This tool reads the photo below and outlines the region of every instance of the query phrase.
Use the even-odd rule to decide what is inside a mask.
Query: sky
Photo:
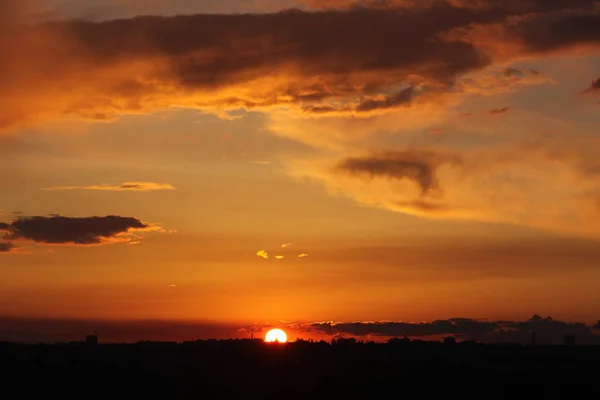
[[[595,325],[600,313],[600,0],[327,0],[35,0],[19,2],[0,0],[0,223],[0,322],[0,336],[23,329],[68,330],[76,322],[147,324],[152,320],[178,327],[168,337],[244,335],[271,326],[288,327],[292,338],[307,335],[358,334],[352,322],[372,326],[372,333],[388,334],[381,324],[445,320],[526,321],[535,313],[562,321]],[[22,321],[47,321],[36,326]]]

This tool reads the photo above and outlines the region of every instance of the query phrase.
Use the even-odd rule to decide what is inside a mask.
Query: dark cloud
[[[436,1],[395,1],[360,2],[362,6],[335,10],[307,11],[291,10],[266,14],[147,16],[98,22],[86,21],[58,21],[26,25],[10,20],[0,26],[0,88],[6,100],[0,113],[0,125],[6,127],[35,118],[56,118],[71,115],[105,121],[123,113],[151,111],[175,105],[203,108],[255,108],[295,104],[314,114],[344,111],[367,112],[409,104],[415,94],[409,89],[390,96],[391,90],[401,84],[426,85],[451,92],[457,76],[481,69],[496,61],[505,62],[524,56],[580,45],[597,45],[600,41],[600,15],[590,7],[599,3],[595,0],[553,1],[440,0]],[[498,34],[479,35],[479,31],[492,32],[490,25],[499,28]],[[506,78],[516,78],[517,71],[508,69]]]
[[[415,90],[413,87],[409,87],[393,95],[385,95],[374,98],[366,98],[360,101],[357,106],[353,107],[348,105],[338,108],[328,105],[313,105],[304,107],[303,111],[308,113],[317,114],[328,114],[353,113],[357,114],[362,113],[367,113],[379,110],[385,110],[410,105],[415,95]]]
[[[401,208],[405,208],[412,209],[416,211],[429,214],[444,213],[454,209],[446,204],[434,203],[429,201],[417,200],[412,201],[398,202],[396,205]]]
[[[4,240],[27,240],[39,243],[50,244],[75,244],[86,245],[99,244],[106,240],[118,238],[119,235],[127,233],[131,230],[142,230],[150,228],[150,226],[133,217],[110,216],[100,217],[84,217],[80,218],[74,217],[53,216],[47,217],[36,216],[32,217],[20,217],[8,224],[3,223],[0,228],[6,232]]]
[[[584,89],[583,93],[595,93],[600,92],[600,78],[597,79],[591,82],[590,86],[585,90]]]
[[[509,111],[510,109],[510,107],[502,107],[504,108],[494,109],[490,111],[489,110],[489,114],[503,114]]]
[[[414,91],[414,87],[410,87],[405,89],[393,96],[386,96],[385,98],[381,99],[366,100],[360,103],[357,109],[360,112],[366,112],[371,111],[377,109],[386,109],[394,107],[401,105],[407,105],[411,103],[413,97]]]
[[[522,322],[506,321],[490,321],[462,318],[458,318],[421,323],[387,322],[317,323],[310,325],[318,332],[330,336],[355,336],[360,337],[369,335],[387,337],[421,337],[451,335],[484,342],[512,342],[531,343],[532,333],[536,332],[536,342],[541,344],[552,343],[561,343],[566,335],[574,335],[578,343],[585,344],[600,344],[600,335],[596,335],[590,326],[582,323],[571,323],[554,320],[550,317],[544,318],[535,315],[530,319]]]
[[[0,242],[0,253],[9,252],[15,247],[10,243]]]
[[[589,11],[585,13],[573,13],[557,14],[555,13],[534,18],[524,19],[513,25],[512,29],[515,29],[515,34],[522,39],[526,51],[533,53],[537,53],[560,50],[575,44],[585,45],[583,44],[598,46],[600,39],[600,10],[596,9],[595,11]],[[594,1],[595,4],[600,4],[598,1]]]
[[[316,323],[312,325],[316,330],[327,335],[338,335],[343,334],[357,336],[364,336],[371,335],[391,337],[400,336],[405,336],[420,337],[425,336],[458,334],[483,335],[494,330],[499,326],[498,323],[493,323],[468,319],[457,318],[449,320],[440,320],[428,323],[381,322],[328,323]]]
[[[451,5],[456,7],[475,8],[479,9],[492,8],[503,8],[514,13],[520,13],[545,12],[596,5],[597,0],[429,0],[425,1],[421,0],[296,0],[301,3],[305,4],[315,9],[340,9],[363,8],[374,8],[391,10],[396,9],[408,9],[438,7],[441,5]]]
[[[386,152],[378,153],[365,157],[360,157],[348,158],[340,162],[337,166],[337,170],[356,175],[365,175],[369,177],[382,177],[399,180],[407,179],[412,181],[418,185],[421,190],[422,195],[427,195],[440,189],[436,173],[438,168],[444,164],[461,164],[461,159],[455,156],[448,156],[433,152],[416,150],[411,152],[410,150],[401,152]],[[420,207],[427,207],[429,204],[423,203]]]
[[[366,95],[374,95],[358,105],[358,111],[389,108],[410,102],[412,95],[411,89],[383,98],[392,86],[409,81],[448,88],[457,76],[490,65],[491,57],[467,38],[443,39],[444,33],[467,27],[501,23],[527,9],[512,2],[490,2],[484,7],[465,6],[454,1],[437,1],[426,7],[405,7],[392,12],[385,8],[355,8],[343,11],[302,12],[297,10],[267,14],[193,15],[166,17],[149,16],[100,22],[82,21],[41,23],[34,25],[5,24],[0,31],[0,88],[8,100],[0,115],[5,126],[25,120],[34,114],[67,114],[105,120],[121,113],[158,109],[176,104],[185,104],[200,107],[232,106],[255,107],[294,103],[317,103],[330,99],[356,99]],[[525,18],[517,31],[534,50],[550,48],[596,40],[597,25],[585,21],[596,18],[592,15],[582,15],[585,28],[568,21],[574,16],[558,17],[552,20]],[[238,85],[249,89],[244,97],[215,96],[214,91]],[[573,8],[573,2],[553,1],[539,10]],[[544,39],[537,31],[560,32],[560,39]],[[330,104],[313,107],[312,112],[329,111]],[[259,83],[270,76],[282,76],[281,81]],[[572,31],[553,30],[556,24]],[[520,42],[522,38],[509,36],[507,40]],[[581,0],[575,3],[582,6],[593,2]],[[527,2],[533,6],[540,2]]]
[[[514,77],[521,78],[525,75],[524,74],[521,70],[514,68],[507,68],[500,74],[503,75],[505,77]]]

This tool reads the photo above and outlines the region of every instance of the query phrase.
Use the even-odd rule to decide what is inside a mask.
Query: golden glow
[[[267,259],[269,258],[268,253],[264,250],[260,250],[255,254],[259,257],[264,258],[262,259]]]
[[[270,329],[272,330],[268,331],[265,337],[265,342],[276,342],[283,343],[287,342],[287,336],[285,332],[283,330],[279,329]]]

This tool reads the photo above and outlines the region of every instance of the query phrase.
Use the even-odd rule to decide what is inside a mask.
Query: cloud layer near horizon
[[[363,337],[367,336],[382,337],[409,337],[426,338],[430,336],[455,336],[460,338],[486,342],[513,342],[526,344],[531,343],[532,332],[536,332],[536,342],[540,344],[551,343],[557,344],[562,342],[565,335],[574,335],[582,344],[600,344],[600,336],[594,331],[600,328],[600,320],[595,326],[589,326],[583,323],[570,323],[552,319],[551,317],[543,318],[537,315],[526,321],[491,321],[463,318],[458,318],[419,323],[390,322],[316,323],[310,325],[318,332],[331,336],[343,336]]]

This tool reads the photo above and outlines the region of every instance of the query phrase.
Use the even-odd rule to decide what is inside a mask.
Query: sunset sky
[[[458,317],[495,320],[527,320],[533,313],[592,324],[600,319],[600,0],[47,0],[0,3],[0,318],[115,321],[172,321],[229,327],[217,333],[253,326],[295,326],[319,322],[428,321]]]

